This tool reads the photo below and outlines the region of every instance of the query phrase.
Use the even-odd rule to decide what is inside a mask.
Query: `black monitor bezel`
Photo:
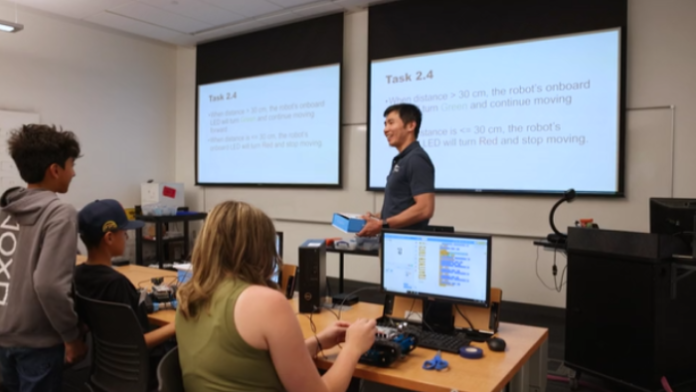
[[[691,233],[695,230],[693,216],[696,215],[696,199],[692,198],[678,198],[652,197],[649,202],[650,233],[657,234],[675,235]],[[658,216],[664,217],[664,211],[671,211],[673,215],[682,214],[691,216],[691,219],[687,219],[685,223],[688,225],[680,230],[675,229],[666,231],[660,229],[666,226],[666,222],[658,222]]]
[[[283,256],[283,232],[281,231],[276,231],[276,236],[278,240],[278,250],[277,248],[278,255],[282,260]]]
[[[278,244],[277,249],[277,253],[279,258],[282,260],[283,256],[283,232],[277,231],[276,231],[276,240]],[[278,278],[277,282],[273,282],[275,283],[279,286],[281,286],[282,280],[283,279],[282,272],[282,268],[278,268]],[[272,277],[271,280],[273,280]]]
[[[446,301],[451,303],[479,307],[486,308],[490,307],[491,299],[490,290],[491,292],[492,236],[487,235],[458,232],[417,231],[393,229],[384,229],[380,238],[380,289],[382,293],[399,296],[428,300],[433,300]],[[486,295],[485,302],[469,299],[430,294],[415,294],[392,291],[385,288],[384,283],[384,240],[386,234],[397,234],[436,237],[467,239],[487,240],[487,264],[486,287]]]

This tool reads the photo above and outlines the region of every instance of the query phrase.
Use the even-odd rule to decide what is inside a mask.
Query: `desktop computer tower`
[[[324,240],[307,240],[304,244],[299,247],[299,313],[317,313],[321,310],[326,294],[326,245]]]

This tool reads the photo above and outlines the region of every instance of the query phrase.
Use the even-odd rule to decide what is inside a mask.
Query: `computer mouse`
[[[493,351],[500,352],[505,351],[506,345],[506,341],[500,338],[494,337],[489,339],[488,338],[487,342],[489,349]]]

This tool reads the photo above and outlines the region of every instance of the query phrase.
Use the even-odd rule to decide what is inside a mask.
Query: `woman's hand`
[[[345,342],[346,331],[351,324],[345,321],[336,321],[336,322],[322,331],[317,335],[323,349],[329,349],[341,343]]]

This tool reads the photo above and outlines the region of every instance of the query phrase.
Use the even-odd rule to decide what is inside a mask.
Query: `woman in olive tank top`
[[[371,347],[376,331],[375,320],[338,321],[323,331],[305,340],[291,304],[270,279],[276,267],[282,263],[276,252],[275,243],[275,229],[271,219],[258,209],[246,203],[230,201],[217,205],[208,215],[194,248],[192,256],[192,278],[178,290],[179,305],[176,316],[178,349],[185,390],[189,392],[227,391],[278,391],[301,392],[346,391],[360,355]],[[341,351],[329,371],[320,377],[312,359],[320,350],[330,348],[343,342]]]

